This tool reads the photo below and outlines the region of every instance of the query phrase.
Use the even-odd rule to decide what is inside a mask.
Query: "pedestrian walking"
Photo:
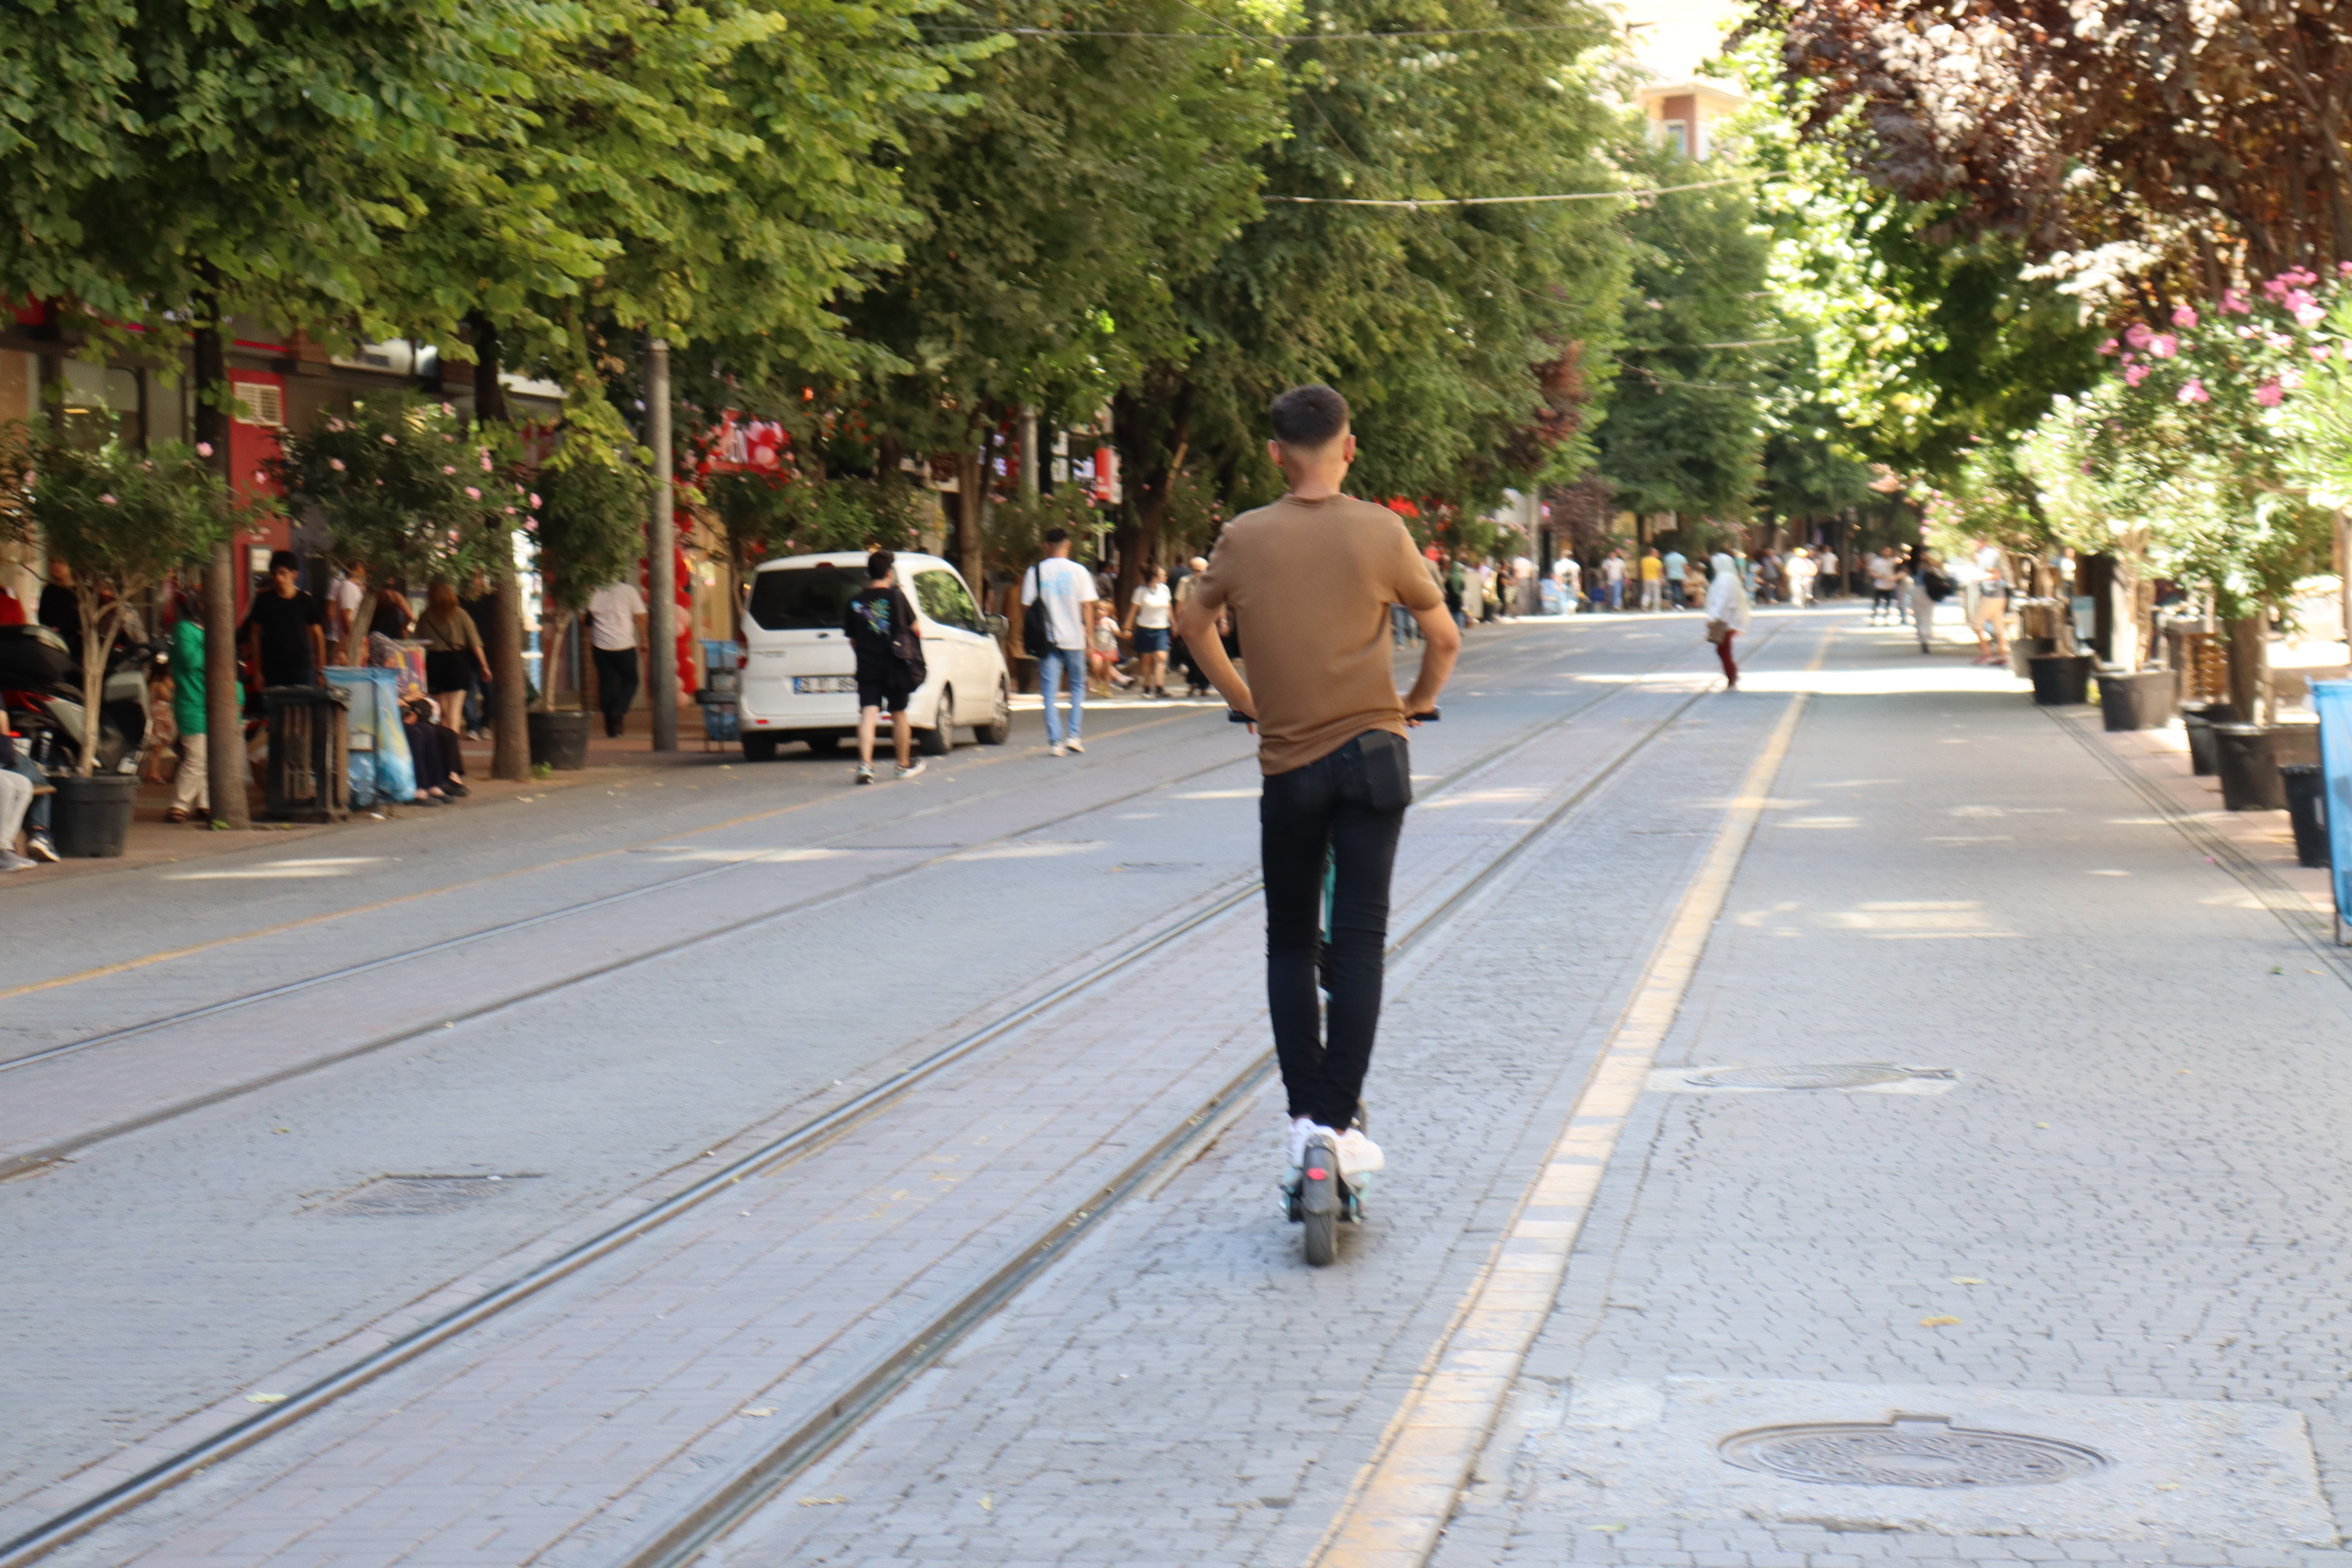
[[[1167,584],[1165,569],[1154,565],[1147,570],[1146,579],[1131,599],[1124,629],[1134,649],[1138,665],[1136,680],[1142,696],[1152,699],[1165,699],[1165,670],[1172,627],[1171,592]]]
[[[1654,546],[1645,552],[1639,563],[1642,601],[1642,608],[1646,612],[1656,612],[1664,607],[1664,566],[1659,550]]]
[[[350,644],[358,612],[366,596],[368,571],[364,564],[353,564],[330,584],[327,595],[328,623],[327,635],[331,663],[340,664],[344,661],[344,650]]]
[[[168,668],[173,689],[172,706],[178,733],[178,761],[167,821],[183,824],[194,817],[209,819],[207,714],[205,696],[205,647],[201,595],[194,587],[183,587],[174,598],[175,616],[171,633]]]
[[[1976,604],[1971,612],[1971,627],[1979,645],[1976,663],[1990,665],[2007,664],[2010,655],[2005,626],[2009,595],[2003,569],[2004,557],[1997,548],[1983,543],[1977,553],[1977,566],[1981,574],[1976,585]]]
[[[1695,555],[1688,560],[1680,584],[1684,604],[1690,607],[1703,607],[1708,585],[1708,577],[1706,563]]]
[[[1908,572],[1910,616],[1919,649],[1924,655],[1932,651],[1934,613],[1937,603],[1948,596],[1954,584],[1942,574],[1940,558],[1922,545],[1914,545]]]
[[[439,709],[439,721],[459,739],[466,733],[465,709],[477,677],[487,684],[490,670],[478,624],[460,604],[454,586],[446,583],[435,583],[428,591],[426,608],[417,622],[417,634],[425,645],[425,689]],[[462,760],[456,770],[462,788]]]
[[[1089,629],[1096,617],[1097,590],[1093,576],[1071,558],[1071,540],[1066,531],[1055,526],[1045,534],[1045,555],[1024,574],[1021,596],[1024,611],[1035,605],[1045,646],[1040,650],[1032,638],[1030,647],[1038,663],[1038,677],[1051,756],[1084,752],[1081,733],[1087,672],[1087,655]],[[1068,692],[1066,721],[1055,709],[1055,692],[1066,685]]]
[[[1601,563],[1604,590],[1609,609],[1613,612],[1622,610],[1623,605],[1626,568],[1622,547],[1611,550]]]
[[[1187,676],[1187,698],[1205,696],[1210,689],[1187,645],[1176,639],[1172,652]],[[1180,615],[1208,563],[1206,558],[1195,556],[1190,560],[1186,575],[1173,585],[1171,611]],[[1171,638],[1173,623],[1171,616]]]
[[[1811,604],[1818,567],[1805,547],[1801,546],[1792,552],[1785,567],[1789,592],[1789,602],[1795,607],[1802,609]]]
[[[1443,580],[1443,603],[1455,623],[1457,630],[1465,630],[1468,623],[1465,608],[1467,576],[1460,561],[1450,557]]]
[[[1572,555],[1564,554],[1555,563],[1555,574],[1559,588],[1562,615],[1575,615],[1582,606],[1581,565]]]
[[[1728,689],[1736,689],[1739,681],[1733,640],[1749,623],[1750,601],[1737,562],[1728,552],[1718,552],[1713,559],[1713,574],[1705,596],[1706,637],[1716,647]]]
[[[1824,546],[1817,552],[1816,563],[1818,570],[1814,592],[1821,597],[1844,597],[1845,586],[1839,575],[1840,559],[1832,548]]]
[[[1685,556],[1678,550],[1668,550],[1663,558],[1664,596],[1668,606],[1677,609],[1686,607],[1685,581],[1689,563]]]
[[[597,676],[599,702],[608,739],[621,735],[638,688],[640,650],[646,646],[648,609],[635,584],[624,581],[607,584],[591,595],[585,612],[589,623],[593,661]]]
[[[1328,385],[1287,390],[1272,404],[1269,453],[1290,484],[1282,500],[1234,519],[1220,536],[1204,584],[1179,627],[1220,693],[1255,724],[1264,780],[1259,824],[1266,911],[1268,1007],[1290,1118],[1285,1191],[1299,1194],[1310,1146],[1337,1164],[1340,1179],[1359,1191],[1385,1158],[1360,1127],[1360,1093],[1378,1030],[1391,867],[1412,784],[1406,737],[1418,714],[1433,711],[1461,647],[1461,633],[1430,584],[1402,519],[1340,489],[1357,451],[1344,399]],[[1384,626],[1391,603],[1403,603],[1418,618],[1427,644],[1412,692],[1398,699]],[[1213,631],[1212,617],[1223,606],[1238,611],[1250,678],[1245,682]],[[1333,875],[1328,942],[1322,931],[1327,858]],[[1325,967],[1328,1007],[1318,1008],[1318,958]]]
[[[1888,616],[1899,622],[1902,612],[1895,605],[1895,563],[1894,558],[1880,550],[1873,550],[1863,560],[1863,576],[1870,579],[1870,626],[1882,626],[1882,616]]]
[[[842,627],[855,652],[858,708],[858,762],[855,782],[862,786],[873,783],[873,752],[880,717],[885,709],[891,714],[898,780],[910,780],[925,771],[926,763],[914,759],[908,701],[927,676],[918,617],[895,576],[895,552],[877,550],[867,558],[866,585],[845,603]]]

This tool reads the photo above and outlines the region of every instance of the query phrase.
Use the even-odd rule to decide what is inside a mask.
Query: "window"
[[[282,387],[270,384],[242,382],[235,384],[236,419],[243,424],[277,428],[284,426],[284,398]]]
[[[846,603],[864,584],[863,569],[821,565],[759,572],[755,576],[747,612],[753,623],[764,630],[807,629],[838,630],[842,626]]]
[[[980,630],[977,611],[962,582],[949,571],[935,568],[917,573],[914,584],[918,602],[924,614],[941,624],[972,631]]]
[[[62,420],[70,445],[93,449],[117,437],[132,446],[144,445],[141,374],[136,371],[70,359],[64,363]]]

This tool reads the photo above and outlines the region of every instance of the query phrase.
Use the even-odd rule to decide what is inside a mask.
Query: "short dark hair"
[[[1347,431],[1350,412],[1344,397],[1328,385],[1314,384],[1292,387],[1276,397],[1270,405],[1269,416],[1275,438],[1286,446],[1314,449],[1328,445]]]
[[[1069,542],[1070,536],[1066,530],[1058,526],[1047,529],[1043,537],[1044,542],[1049,546],[1062,544]]]
[[[282,549],[272,552],[268,563],[268,571],[273,573],[280,568],[299,572],[298,559],[293,552]]]
[[[866,573],[868,581],[878,581],[891,572],[895,565],[895,552],[886,550],[879,550],[869,554],[866,563]]]

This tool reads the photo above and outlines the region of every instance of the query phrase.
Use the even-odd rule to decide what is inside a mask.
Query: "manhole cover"
[[[435,1215],[457,1211],[495,1197],[519,1178],[493,1175],[389,1175],[378,1177],[352,1192],[322,1206],[319,1212],[335,1215]]]
[[[1897,1415],[1885,1423],[1844,1423],[1774,1426],[1734,1435],[1717,1446],[1721,1458],[1738,1467],[1804,1481],[1844,1485],[1890,1485],[1940,1489],[2053,1483],[2094,1474],[2106,1467],[2106,1458],[2094,1450],[2055,1439],[1957,1427],[1945,1416]]]
[[[1687,1081],[1698,1087],[1778,1089],[1853,1089],[1906,1080],[1915,1075],[1907,1068],[1882,1064],[1812,1064],[1724,1068],[1691,1076]]]

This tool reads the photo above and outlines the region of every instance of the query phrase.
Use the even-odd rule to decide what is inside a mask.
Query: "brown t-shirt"
[[[1258,721],[1262,773],[1272,775],[1307,766],[1369,729],[1407,733],[1391,672],[1390,605],[1429,610],[1444,602],[1402,521],[1386,508],[1343,495],[1313,501],[1290,497],[1234,519],[1224,527],[1193,596],[1195,604],[1233,607]]]

